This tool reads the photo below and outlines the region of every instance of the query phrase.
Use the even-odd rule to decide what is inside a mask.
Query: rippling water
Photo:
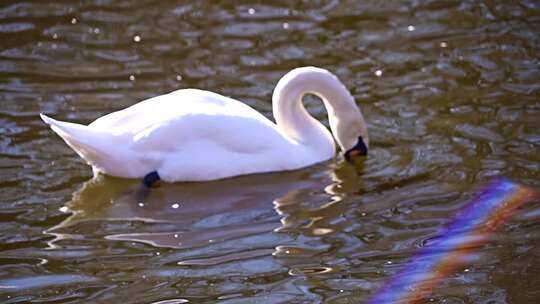
[[[63,302],[108,303],[346,303],[364,301],[434,235],[473,194],[476,188],[497,175],[540,189],[540,5],[535,1],[282,1],[266,4],[247,1],[95,1],[82,2],[4,1],[0,4],[0,299],[4,303],[59,303]],[[198,87],[240,99],[270,117],[272,90],[278,79],[291,68],[305,65],[321,66],[336,73],[356,97],[369,124],[372,149],[368,158],[355,168],[338,159],[300,171],[244,177],[206,183],[162,184],[141,203],[136,196],[137,181],[91,176],[91,170],[37,118],[40,111],[59,119],[85,123],[146,98],[181,88]],[[425,301],[432,303],[538,303],[540,280],[540,202],[535,200],[505,224],[492,240],[477,250],[478,259],[451,275]],[[308,98],[305,102],[311,113],[326,123],[325,111],[319,102]]]

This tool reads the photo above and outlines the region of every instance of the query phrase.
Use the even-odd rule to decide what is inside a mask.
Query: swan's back
[[[194,116],[198,115],[219,116],[247,117],[258,120],[262,123],[266,124],[270,123],[265,117],[247,105],[235,100],[212,92],[195,89],[183,89],[148,99],[122,110],[108,114],[97,119],[88,126],[96,129],[105,130],[117,134],[129,133],[134,134],[138,133],[146,129],[154,127],[158,124],[175,119],[183,119],[184,116]]]

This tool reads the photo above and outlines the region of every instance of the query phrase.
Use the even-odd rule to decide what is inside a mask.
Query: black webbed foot
[[[157,182],[161,179],[160,178],[156,170],[146,175],[143,179],[143,185],[147,187],[147,188],[151,188]]]

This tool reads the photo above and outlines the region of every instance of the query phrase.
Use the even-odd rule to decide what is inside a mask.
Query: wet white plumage
[[[344,150],[352,147],[360,134],[367,141],[367,132],[363,118],[351,95],[334,75],[325,70],[311,67],[293,69],[278,82],[273,97],[273,109],[277,124],[242,102],[211,92],[194,89],[183,89],[145,100],[130,107],[104,116],[92,122],[88,126],[55,120],[42,114],[42,118],[66,143],[92,166],[94,171],[120,177],[138,178],[156,170],[162,180],[169,181],[205,181],[246,174],[297,169],[330,159],[335,155],[334,140],[326,128],[307,113],[300,100],[307,92],[321,96],[328,111],[331,128],[338,143]]]

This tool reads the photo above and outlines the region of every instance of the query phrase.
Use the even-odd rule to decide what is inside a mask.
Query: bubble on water
[[[172,235],[175,237],[173,238],[178,238],[179,235],[177,234]]]
[[[179,73],[177,76],[176,74],[176,79],[177,81],[181,81],[182,79],[182,77]]]
[[[448,46],[447,42],[444,42],[444,41],[440,43],[440,47],[445,48]]]
[[[174,209],[177,209],[181,206],[177,203],[175,203],[170,206]]]
[[[253,8],[249,8],[248,11],[249,14],[251,15],[255,14],[255,9]]]
[[[78,21],[74,16],[71,20],[71,24],[77,24]]]
[[[140,202],[142,203],[138,203],[139,208],[140,207],[144,207],[144,203]]]
[[[382,75],[382,70],[377,70],[373,73],[378,77],[381,77]]]
[[[93,31],[94,34],[99,34],[100,33],[100,29],[98,28],[94,28]]]
[[[52,37],[54,39],[58,39],[58,36],[55,32]]]
[[[129,78],[130,81],[135,81],[135,76],[134,75],[130,75]]]
[[[68,207],[67,206],[63,206],[59,208],[59,211],[65,213],[69,211]]]
[[[407,28],[407,30],[411,32],[415,30],[415,26],[411,25],[410,24]]]
[[[286,22],[282,24],[283,29],[289,29],[289,23]]]
[[[133,37],[133,41],[136,42],[140,42],[141,40],[141,36],[140,35],[136,35]]]

